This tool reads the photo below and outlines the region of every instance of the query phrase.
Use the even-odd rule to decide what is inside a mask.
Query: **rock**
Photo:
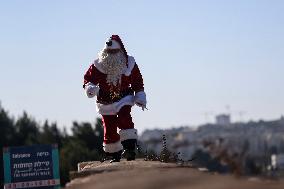
[[[231,175],[227,175],[213,174],[209,172],[203,172],[189,166],[179,165],[172,163],[163,163],[156,161],[151,161],[137,160],[135,161],[123,161],[111,164],[107,162],[102,163],[100,162],[83,162],[78,164],[78,171],[71,173],[72,181],[66,185],[67,189],[121,189],[129,188],[142,189],[148,188],[146,189],[188,189],[186,188],[195,189],[239,189],[280,189],[284,188],[284,184],[283,180],[267,182],[260,179],[258,182],[252,182],[245,178],[237,178]]]

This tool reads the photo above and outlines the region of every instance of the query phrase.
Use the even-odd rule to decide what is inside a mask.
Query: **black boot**
[[[112,158],[111,157],[110,163],[116,162],[120,162],[122,151],[118,151],[120,152],[116,152],[111,154]]]
[[[127,161],[130,161],[135,160],[136,153],[135,152],[136,145],[137,141],[136,139],[127,139],[129,140],[125,140],[120,143],[123,145],[124,150],[122,154],[123,157],[127,159]]]
[[[109,153],[110,152],[105,152],[105,154],[102,160],[100,161],[103,162],[107,160],[110,160],[110,163],[116,162],[120,162],[121,156],[122,151],[117,151],[119,152]]]

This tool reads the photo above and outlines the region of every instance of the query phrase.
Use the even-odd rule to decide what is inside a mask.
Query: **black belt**
[[[104,105],[111,104],[120,100],[126,96],[130,95],[134,95],[134,91],[131,89],[127,89],[129,90],[122,91],[118,93],[113,93],[109,91],[108,92],[100,90],[99,93],[98,97],[97,98],[97,103],[104,104]],[[103,99],[104,98],[106,99]]]

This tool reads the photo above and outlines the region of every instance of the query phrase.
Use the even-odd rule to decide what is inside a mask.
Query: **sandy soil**
[[[68,189],[123,189],[127,188],[140,189],[219,189],[284,189],[284,181],[282,180],[275,181],[256,178],[237,178],[231,175],[223,175],[200,171],[196,168],[180,166],[173,164],[169,164],[163,163],[138,160],[129,162],[124,161],[114,164],[94,162],[87,164],[81,164],[80,169],[84,169],[81,172],[71,174],[75,178],[65,187]]]

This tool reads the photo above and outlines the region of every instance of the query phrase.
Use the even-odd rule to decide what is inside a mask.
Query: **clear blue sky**
[[[68,128],[73,120],[82,121],[94,121],[98,115],[95,109],[95,100],[88,99],[84,94],[82,83],[84,73],[103,46],[106,38],[112,34],[120,34],[129,53],[134,56],[144,76],[149,111],[142,112],[138,107],[134,108],[133,115],[137,128],[141,130],[154,127],[167,128],[172,126],[189,125],[197,126],[205,121],[204,112],[222,113],[226,111],[225,106],[229,105],[234,121],[239,119],[238,111],[245,111],[244,120],[272,119],[279,118],[284,111],[284,0],[235,0],[155,1],[124,1],[110,0],[106,1],[36,0],[0,0],[0,98],[2,105],[11,115],[18,116],[25,110],[39,121],[48,119]],[[209,115],[208,120],[213,122],[213,116]]]

